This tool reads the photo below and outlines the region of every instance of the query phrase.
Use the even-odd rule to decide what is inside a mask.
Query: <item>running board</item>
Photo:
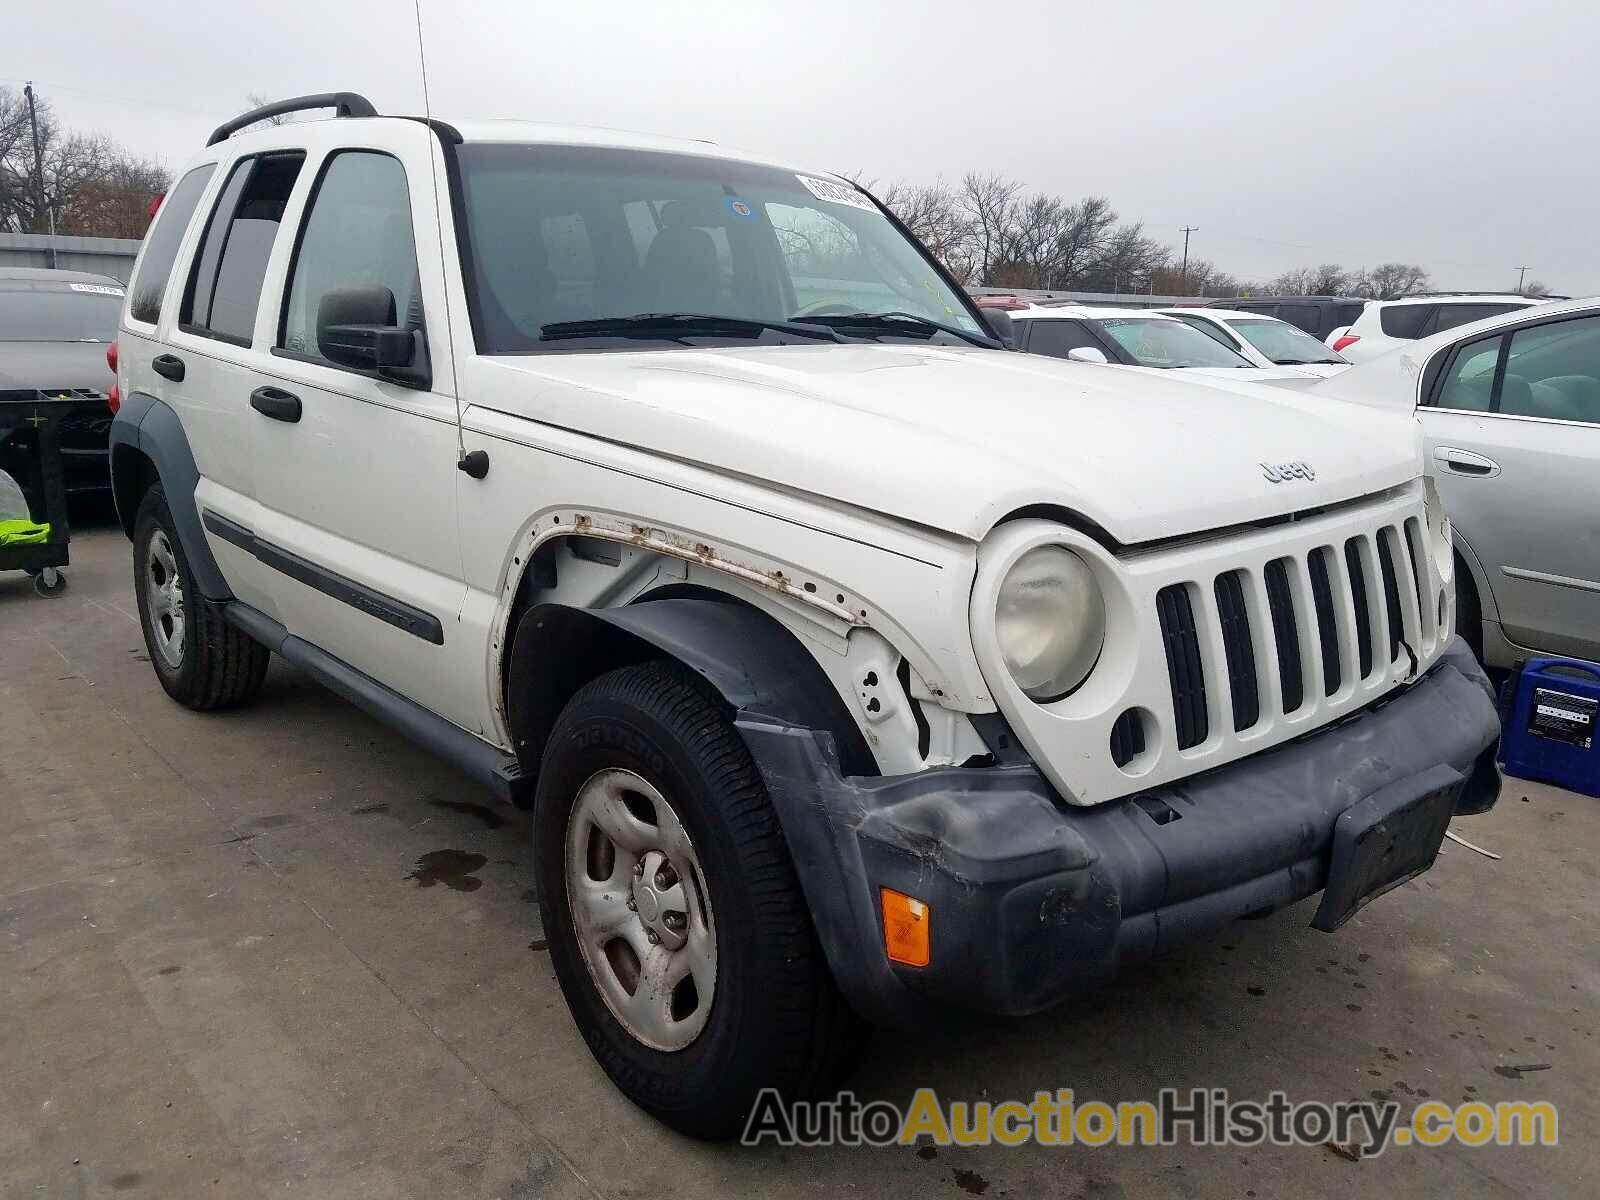
[[[318,680],[332,691],[452,764],[493,792],[498,799],[524,808],[532,803],[532,780],[522,774],[517,760],[301,638],[290,635],[282,624],[236,599],[222,606],[225,619],[251,638]]]

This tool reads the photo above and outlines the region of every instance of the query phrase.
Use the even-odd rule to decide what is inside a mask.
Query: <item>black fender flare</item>
[[[550,603],[530,607],[518,621],[507,672],[507,714],[520,767],[529,778],[536,775],[548,735],[563,706],[586,682],[616,667],[650,658],[669,657],[697,672],[716,689],[736,717],[810,729],[831,737],[842,765],[851,774],[876,774],[875,760],[843,698],[797,637],[770,615],[742,600],[683,596],[642,600],[623,607],[591,610]]]
[[[205,536],[195,496],[199,475],[192,451],[178,415],[159,398],[134,390],[123,402],[112,423],[110,434],[113,493],[124,529],[132,537],[133,520],[142,496],[138,458],[148,459],[163,486],[185,556],[200,591],[206,599],[219,602],[231,600],[233,595],[215,560]]]

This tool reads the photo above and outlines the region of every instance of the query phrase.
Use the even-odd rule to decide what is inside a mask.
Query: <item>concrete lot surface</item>
[[[1229,929],[1213,942],[1125,975],[1112,987],[1032,1019],[875,1036],[852,1086],[864,1097],[904,1102],[923,1084],[949,1098],[1030,1099],[1037,1089],[1075,1088],[1080,1099],[1146,1099],[1162,1086],[1228,1087],[1239,1098],[1285,1088],[1295,1099],[1549,1099],[1560,1105],[1562,1146],[1552,1149],[1399,1149],[1355,1163],[1323,1148],[755,1150],[694,1144],[667,1132],[624,1102],[593,1064],[563,1007],[530,903],[527,820],[303,677],[275,663],[264,696],[246,711],[202,717],[170,703],[153,677],[134,615],[127,541],[105,525],[77,535],[66,596],[41,601],[21,575],[0,575],[0,1189],[4,1197],[688,1197],[734,1195],[1193,1197],[1581,1196],[1600,1192],[1600,902],[1600,801],[1511,780],[1496,812],[1456,823],[1462,835],[1505,856],[1497,863],[1450,843],[1434,871],[1374,904],[1335,937],[1309,930],[1312,903]]]

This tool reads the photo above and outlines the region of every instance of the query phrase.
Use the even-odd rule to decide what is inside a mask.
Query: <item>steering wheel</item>
[[[815,302],[802,308],[798,313],[793,315],[797,318],[834,315],[851,315],[857,311],[856,307],[843,303],[823,300]]]

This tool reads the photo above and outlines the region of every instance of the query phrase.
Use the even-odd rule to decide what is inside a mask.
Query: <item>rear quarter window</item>
[[[129,318],[133,320],[151,324],[158,322],[165,289],[181,243],[201,197],[215,169],[215,164],[204,164],[187,173],[162,204],[153,229],[148,234],[143,257],[130,288]]]
[[[1382,306],[1379,316],[1381,330],[1387,336],[1405,339],[1414,339],[1420,336],[1422,330],[1438,306],[1427,304],[1403,304]]]

